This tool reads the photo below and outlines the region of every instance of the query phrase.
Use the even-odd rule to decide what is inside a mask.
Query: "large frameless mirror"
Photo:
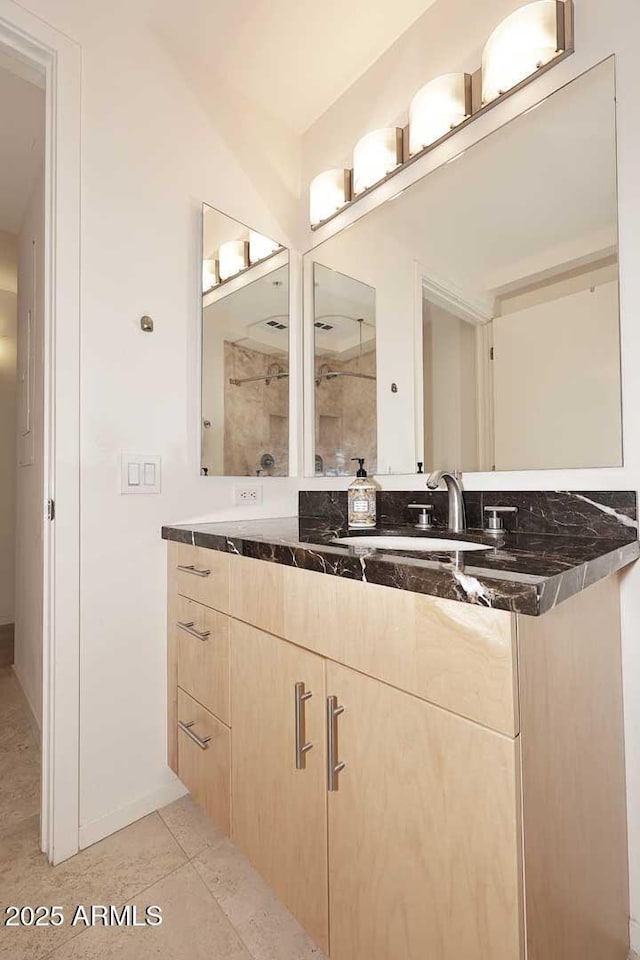
[[[442,466],[470,471],[608,467],[622,464],[622,438],[618,280],[615,76],[613,58],[596,67],[411,186],[306,254],[305,283],[314,277],[314,298],[307,297],[306,329],[315,342],[316,473],[351,472],[348,455],[367,456],[376,461],[378,473],[412,473],[421,460],[427,469]],[[357,386],[358,404],[350,392],[335,393],[330,409],[317,373],[325,362],[322,320],[327,313],[367,316],[364,305],[346,307],[349,296],[368,302],[375,317],[375,351],[365,372],[376,376],[376,392]],[[376,448],[372,456],[372,417],[376,424]],[[322,301],[331,294],[343,299],[335,305]]]
[[[289,472],[289,252],[278,243],[205,204],[202,219],[203,274],[202,279],[202,374],[201,473],[210,476],[287,476]]]

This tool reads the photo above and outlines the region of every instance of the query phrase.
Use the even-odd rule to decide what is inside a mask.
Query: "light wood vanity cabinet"
[[[325,737],[325,666],[323,658],[235,620],[231,632],[232,641],[233,767],[232,773],[233,809],[233,839],[272,886],[284,904],[296,916],[322,950],[328,952],[327,831]]]
[[[525,617],[259,561],[169,543],[169,759],[174,770],[239,846],[331,960],[460,960],[626,960],[628,949],[628,904],[618,578],[604,579],[541,618]],[[209,578],[176,570],[176,566],[218,570],[215,590],[194,581]],[[200,640],[175,625],[179,616],[211,630],[211,639]],[[213,730],[204,750],[177,724],[194,716],[193,734]]]

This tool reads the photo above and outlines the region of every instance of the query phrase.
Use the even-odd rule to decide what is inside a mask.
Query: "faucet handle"
[[[519,509],[515,506],[486,505],[484,509],[485,514],[488,514],[488,517],[485,529],[490,532],[496,532],[504,529],[504,524],[502,515],[506,513],[517,513]]]
[[[430,512],[434,510],[434,506],[431,504],[425,504],[413,503],[408,505],[408,509],[421,511],[419,516],[418,521],[415,525],[416,528],[424,530],[432,527],[432,519]]]

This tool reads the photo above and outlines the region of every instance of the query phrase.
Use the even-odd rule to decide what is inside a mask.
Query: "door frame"
[[[81,53],[76,43],[11,0],[0,0],[0,45],[12,55],[44,74],[46,95],[44,253],[44,488],[42,492],[43,556],[43,666],[41,847],[53,865],[75,854],[79,848],[80,568],[80,203]],[[55,503],[55,522],[48,521],[47,506],[50,500]]]

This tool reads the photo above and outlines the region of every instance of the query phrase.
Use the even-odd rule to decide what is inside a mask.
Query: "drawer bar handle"
[[[296,770],[304,770],[306,767],[306,753],[313,748],[313,743],[305,741],[305,731],[306,727],[305,718],[305,702],[312,697],[312,692],[305,692],[305,686],[304,682],[297,682],[295,685],[295,728],[296,750]]]
[[[339,706],[337,697],[331,695],[327,700],[327,787],[328,791],[333,792],[338,791],[338,775],[345,767],[347,763],[338,761],[336,755],[338,734],[337,725],[337,719],[344,711],[344,706]]]
[[[177,626],[185,632],[193,636],[202,641],[206,641],[210,637],[211,631],[208,630],[202,631],[195,629],[194,621],[186,622],[178,621]]]
[[[192,564],[190,565],[178,565],[177,568],[179,571],[203,578],[210,576],[212,570],[208,569],[199,568]]]
[[[208,745],[212,738],[208,736],[201,738],[191,729],[194,725],[196,721],[192,721],[185,723],[182,721],[178,721],[178,726],[200,749],[204,750],[208,749]]]

